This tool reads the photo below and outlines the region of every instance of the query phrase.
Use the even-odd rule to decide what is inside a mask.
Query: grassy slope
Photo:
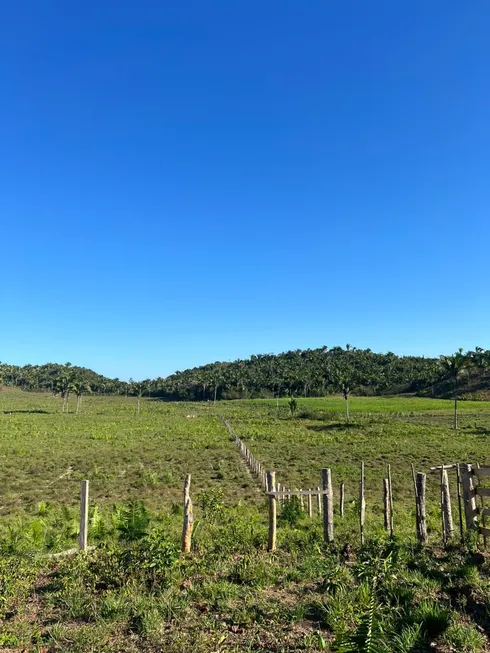
[[[365,565],[375,568],[380,546],[360,554],[356,547],[356,501],[359,461],[366,460],[368,491],[368,537],[381,534],[380,492],[386,461],[394,466],[396,528],[405,543],[413,534],[413,505],[409,464],[425,471],[432,464],[466,459],[490,462],[486,456],[490,410],[489,404],[462,402],[461,432],[450,431],[451,402],[417,399],[352,399],[352,426],[343,423],[343,401],[338,398],[299,400],[300,418],[288,420],[286,402],[281,402],[281,419],[277,421],[275,401],[223,402],[217,406],[144,401],[140,417],[135,414],[135,399],[88,397],[82,416],[60,414],[59,402],[50,396],[0,392],[0,459],[5,472],[0,490],[0,613],[5,614],[0,640],[6,650],[113,651],[229,651],[256,650],[285,651],[329,649],[332,642],[356,628],[367,609],[372,590],[373,573],[366,575]],[[429,487],[432,547],[427,556],[409,546],[395,547],[384,572],[382,591],[376,593],[377,608],[394,651],[395,636],[408,637],[407,628],[420,626],[419,648],[402,650],[488,651],[488,596],[490,571],[486,557],[438,549],[437,487]],[[290,487],[318,485],[321,466],[332,466],[336,486],[342,478],[347,484],[348,512],[343,522],[336,518],[337,545],[331,550],[323,549],[320,519],[280,519],[277,555],[266,554],[266,504],[215,414],[224,413],[257,456]],[[33,551],[60,550],[76,543],[75,512],[61,505],[76,506],[80,478],[90,478],[92,503],[99,506],[103,520],[89,532],[92,543],[110,545],[88,556],[56,563],[32,555]],[[143,499],[151,511],[151,526],[160,528],[157,551],[143,539],[143,549],[123,541],[113,522],[112,503],[133,498]],[[196,506],[195,551],[189,558],[178,560],[172,552],[178,543],[182,481],[186,471],[193,474],[192,494]],[[346,561],[340,552],[347,541],[354,547]]]

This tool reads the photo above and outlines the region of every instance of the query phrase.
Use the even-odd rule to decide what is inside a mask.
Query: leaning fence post
[[[460,464],[460,471],[463,490],[464,507],[466,527],[468,530],[474,528],[476,525],[475,521],[477,517],[476,492],[474,485],[472,465],[468,464]]]
[[[190,496],[190,491],[191,475],[187,474],[185,478],[184,487],[184,513],[182,537],[182,542],[181,546],[182,552],[187,553],[191,551],[191,547],[193,524],[194,522],[192,502]]]
[[[417,473],[416,482],[417,493],[416,498],[418,506],[418,517],[419,515],[417,533],[420,544],[426,543],[428,538],[427,531],[426,508],[426,474],[422,473]]]
[[[323,500],[323,515],[324,537],[325,542],[330,543],[334,541],[333,520],[333,493],[331,473],[331,469],[324,469],[322,471]]]
[[[442,472],[442,500],[443,520],[445,532],[444,539],[445,537],[445,542],[452,537],[454,533],[454,529],[452,515],[451,500],[449,486],[448,475],[447,470],[443,469]]]
[[[384,527],[386,531],[391,531],[390,525],[391,523],[391,516],[389,496],[389,478],[384,478],[383,481],[383,487],[384,509]]]
[[[364,462],[361,462],[361,474],[360,485],[359,508],[359,517],[360,533],[361,545],[365,544],[364,543],[364,533],[365,511],[366,507],[365,498],[365,485],[364,466]]]
[[[418,492],[414,467],[412,462],[411,467],[412,476],[414,491],[415,500],[415,504],[416,512],[415,510],[416,524],[416,529],[417,537],[420,539],[419,535],[420,531],[420,525],[419,527],[420,522],[419,505],[418,496]]]
[[[87,551],[88,527],[88,518],[89,496],[89,480],[81,480],[80,501],[80,518],[79,541],[79,549],[83,551]]]
[[[339,504],[340,512],[340,517],[344,517],[344,509],[345,489],[345,484],[343,481],[340,486],[340,506]]]
[[[269,498],[269,519],[268,542],[268,551],[270,552],[275,551],[276,547],[277,511],[276,495],[270,493]],[[270,470],[267,474],[267,480],[268,492],[273,493],[275,492],[275,472]]]

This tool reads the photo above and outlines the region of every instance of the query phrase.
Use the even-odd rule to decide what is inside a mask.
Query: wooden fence
[[[458,500],[459,533],[461,540],[464,536],[463,519],[467,530],[477,529],[479,535],[482,535],[485,545],[490,534],[490,529],[486,525],[486,517],[490,517],[490,508],[484,507],[484,497],[490,497],[490,489],[481,485],[481,480],[490,479],[490,467],[482,467],[465,463],[431,466],[430,472],[439,476],[440,496],[441,531],[442,543],[446,546],[454,536],[455,532],[452,508],[449,475],[450,470],[456,471],[457,496]],[[219,417],[234,440],[251,473],[259,480],[269,499],[269,526],[268,549],[274,551],[276,544],[277,520],[277,506],[281,507],[293,497],[297,497],[303,510],[306,496],[307,516],[312,518],[315,499],[317,514],[323,518],[323,536],[326,543],[334,542],[334,502],[332,470],[328,468],[321,469],[321,485],[313,489],[289,489],[286,484],[279,482],[275,472],[267,471],[236,433],[226,419]],[[427,509],[427,474],[420,472],[416,473],[412,464],[412,472],[415,507],[415,527],[417,539],[421,545],[428,542]],[[386,476],[383,480],[383,502],[384,528],[392,537],[394,534],[394,502],[393,498],[391,466],[387,465]],[[359,532],[361,543],[366,539],[364,530],[366,510],[364,462],[360,462],[358,513]],[[345,483],[341,481],[339,491],[339,513],[341,520],[344,516]]]
[[[476,531],[486,546],[490,531],[485,519],[490,516],[490,508],[485,506],[485,498],[490,497],[490,488],[484,485],[490,481],[490,466],[483,466],[459,463],[430,467],[430,473],[438,475],[440,488],[440,508],[442,541],[445,547],[455,535],[451,498],[449,472],[456,471],[459,526],[459,535],[462,540],[466,531]],[[285,484],[278,484],[275,471],[266,470],[244,443],[235,433],[227,421],[221,418],[224,425],[234,440],[250,472],[262,486],[268,499],[268,512],[269,520],[267,548],[270,552],[276,550],[277,530],[277,509],[296,497],[302,509],[306,497],[306,514],[312,518],[315,504],[317,515],[322,517],[324,542],[334,543],[334,490],[332,470],[328,468],[321,469],[321,485],[311,489],[288,489]],[[426,501],[427,497],[427,474],[420,472],[416,473],[412,464],[412,474],[415,505],[415,524],[417,539],[421,545],[426,544],[428,540]],[[184,511],[181,549],[185,554],[191,551],[194,518],[190,491],[191,475],[185,477],[183,503]],[[81,480],[79,550],[85,551],[89,548],[88,541],[89,480]],[[391,468],[388,464],[386,476],[383,480],[383,500],[384,528],[392,537],[394,533],[393,519],[394,515]],[[358,521],[361,545],[365,538],[364,526],[366,509],[365,490],[365,464],[361,461],[359,477]],[[345,483],[341,482],[339,488],[339,517],[344,518]],[[72,549],[55,556],[76,552]]]

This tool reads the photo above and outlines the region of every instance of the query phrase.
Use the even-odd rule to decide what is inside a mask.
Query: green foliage
[[[447,629],[444,635],[444,641],[459,653],[480,653],[485,645],[485,637],[477,630],[473,624],[464,623],[455,621]]]
[[[147,531],[150,521],[150,517],[148,511],[142,501],[132,500],[128,504],[115,506],[113,514],[113,523],[115,528],[119,533],[121,538],[128,541],[137,540],[147,535]]]
[[[11,555],[6,555],[4,551],[0,558],[0,621],[10,609],[12,601],[17,602],[25,598],[29,591],[32,582],[39,570],[40,566],[40,561],[27,556]]]
[[[419,604],[412,614],[413,621],[421,624],[422,630],[426,633],[429,638],[435,638],[445,631],[449,625],[451,620],[451,611],[439,602],[432,600],[426,600]]]
[[[291,397],[288,401],[288,405],[291,417],[295,418],[294,417],[296,413],[297,409],[297,400],[293,397]]]
[[[291,496],[288,501],[286,501],[282,508],[280,515],[280,520],[286,522],[292,526],[296,525],[300,521],[304,515],[304,513],[301,507],[300,501],[298,496]]]
[[[101,540],[108,535],[108,529],[105,523],[104,518],[99,508],[96,504],[91,511],[89,523],[89,527],[90,537],[97,540]]]
[[[140,570],[147,573],[151,578],[153,583],[164,578],[168,571],[176,562],[178,558],[178,549],[175,543],[169,540],[165,532],[161,529],[153,529],[145,538],[138,547],[135,563]]]
[[[203,518],[211,523],[215,523],[221,520],[223,517],[225,507],[223,501],[223,488],[217,485],[215,488],[199,493],[198,498],[198,504],[202,512]]]

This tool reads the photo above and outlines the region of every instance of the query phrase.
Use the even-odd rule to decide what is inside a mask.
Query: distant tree
[[[294,418],[295,414],[297,410],[297,400],[293,397],[291,397],[288,401],[288,405],[290,412],[291,417]]]
[[[345,404],[346,421],[350,424],[350,413],[349,398],[352,392],[360,383],[360,373],[356,363],[356,348],[352,349],[351,345],[347,344],[346,349],[338,360],[336,364],[332,365],[330,372],[330,377],[336,390],[342,394]]]
[[[471,362],[472,366],[481,371],[484,372],[488,371],[490,368],[490,350],[486,350],[480,347],[475,347],[475,351],[468,352],[468,356]]]
[[[65,375],[61,375],[53,382],[53,392],[55,396],[58,395],[61,397],[62,403],[62,411],[63,413],[67,412],[68,408],[68,403],[71,381],[69,377]]]
[[[145,384],[142,382],[135,382],[133,381],[131,388],[132,392],[137,398],[137,413],[139,416],[140,412],[140,404],[141,398],[142,398],[145,391]]]
[[[84,393],[89,393],[91,390],[91,386],[87,379],[79,377],[74,380],[71,384],[71,389],[75,394],[77,399],[76,408],[76,414],[79,414],[80,409],[82,402],[82,398]]]
[[[453,381],[453,393],[454,405],[453,426],[454,430],[458,430],[458,401],[459,381],[465,370],[467,369],[471,362],[470,357],[466,354],[464,354],[461,348],[454,354],[449,356],[440,356],[440,364],[442,372],[445,378]]]

